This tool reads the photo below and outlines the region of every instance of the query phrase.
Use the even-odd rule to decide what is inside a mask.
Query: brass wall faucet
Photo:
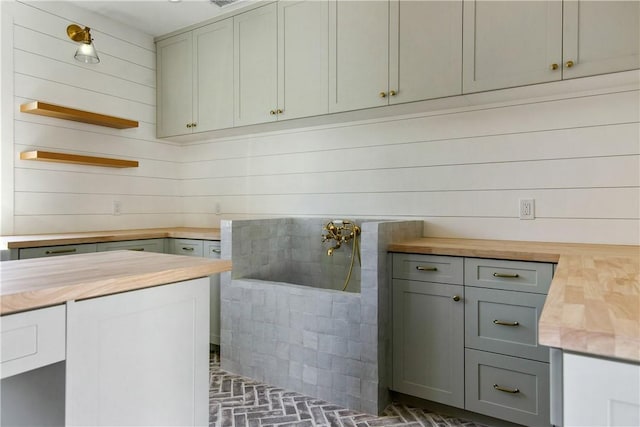
[[[334,220],[329,222],[323,227],[322,242],[325,242],[335,240],[335,245],[327,250],[327,255],[331,256],[335,250],[340,248],[343,243],[346,243],[360,235],[361,229],[353,222],[346,220]]]

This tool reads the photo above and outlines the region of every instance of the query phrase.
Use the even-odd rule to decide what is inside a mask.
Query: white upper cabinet
[[[175,136],[224,128],[233,127],[233,19],[229,18],[203,27],[194,31],[170,37],[157,43],[158,95],[157,104],[157,137]]]
[[[640,1],[590,1],[564,0],[563,28],[563,78],[571,78],[640,68]]]
[[[234,49],[235,77],[234,82],[235,94],[234,99],[235,109],[234,122],[236,126],[240,126],[275,121],[277,116],[277,64],[277,2],[234,16]]]
[[[188,32],[158,42],[156,47],[157,53],[157,84],[158,88],[157,105],[157,137],[166,137],[190,133],[190,129],[185,126],[192,123],[192,88],[193,84],[192,69],[192,34]]]
[[[394,104],[462,94],[461,80],[462,68],[462,0],[438,1],[404,1],[392,0],[390,4],[389,73],[389,103]]]
[[[389,5],[387,1],[338,1],[331,1],[329,14],[330,24],[329,33],[330,37],[329,72],[329,112],[338,112],[387,105],[387,94],[389,81],[388,70],[389,56],[388,52],[389,34]]]
[[[193,132],[199,132],[232,127],[233,123],[233,31],[233,19],[229,18],[193,31],[194,70],[193,83]]]
[[[500,1],[464,0],[463,67],[463,92],[466,93],[560,80],[562,76],[562,1]]]
[[[328,110],[328,49],[329,43],[328,34],[329,30],[328,1],[309,0],[297,1],[278,1],[278,120],[326,114]]]

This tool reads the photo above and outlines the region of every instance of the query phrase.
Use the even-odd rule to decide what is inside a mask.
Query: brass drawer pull
[[[437,267],[433,267],[431,266],[427,267],[423,266],[416,266],[416,270],[421,271],[436,271],[438,270]]]
[[[132,248],[128,250],[135,251],[143,251],[146,249],[142,248]]]
[[[515,394],[520,392],[520,390],[516,388],[517,389],[511,389],[500,386],[497,384],[493,384],[493,388],[499,391],[505,392],[508,393]]]
[[[511,274],[494,272],[493,275],[494,277],[499,278],[519,278],[519,274]]]
[[[497,325],[510,326],[519,326],[519,322],[517,321],[510,322],[499,320],[495,319],[497,320],[493,320],[493,323]]]
[[[193,247],[182,247],[182,250],[191,252],[195,250],[194,249]]]
[[[212,249],[211,252],[213,253],[220,254],[221,252],[221,250],[219,249]]]
[[[73,253],[77,251],[77,249],[75,248],[71,248],[69,249],[65,249],[49,250],[45,251],[45,254],[49,255],[50,254],[56,254]]]

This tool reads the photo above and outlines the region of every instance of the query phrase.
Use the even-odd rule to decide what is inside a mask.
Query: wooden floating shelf
[[[118,159],[98,157],[61,153],[42,151],[37,150],[35,151],[20,152],[20,159],[25,160],[33,160],[54,162],[78,164],[106,167],[121,168],[138,167],[139,163],[138,161],[134,161]]]
[[[86,123],[120,129],[135,128],[140,125],[137,121],[80,110],[46,103],[39,101],[33,101],[33,102],[22,104],[19,111],[27,113]]]

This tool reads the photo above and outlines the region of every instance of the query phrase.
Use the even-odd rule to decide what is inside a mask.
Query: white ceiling
[[[101,0],[74,0],[73,3],[80,7],[106,16],[112,19],[137,28],[143,32],[155,36],[160,36],[196,23],[202,22],[232,10],[246,6],[252,0],[244,0],[221,8],[207,0],[183,0],[179,2],[170,2],[166,0],[113,0],[109,1]]]

